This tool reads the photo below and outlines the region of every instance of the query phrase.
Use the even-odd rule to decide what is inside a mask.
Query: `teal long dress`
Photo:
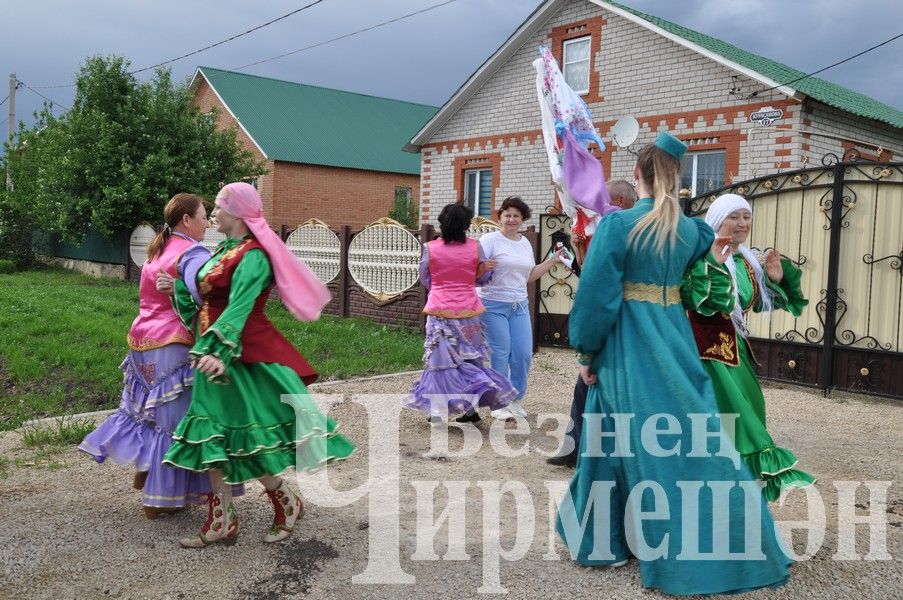
[[[784,488],[811,486],[815,480],[814,476],[795,468],[798,459],[790,450],[776,445],[766,427],[765,399],[754,369],[754,359],[746,338],[738,334],[736,338],[736,350],[740,363],[735,366],[718,360],[703,358],[703,365],[712,380],[719,409],[722,413],[737,414],[733,441],[750,471],[764,482],[763,493],[768,502],[777,500]],[[728,319],[736,301],[730,272],[722,265],[718,265],[710,256],[693,265],[685,275],[682,291],[685,306],[706,317],[721,313]],[[781,259],[784,276],[779,284],[765,277],[765,283],[771,295],[773,308],[786,310],[797,317],[808,303],[801,292],[801,272],[788,259]],[[738,253],[730,260],[735,260],[737,283],[737,296],[744,311],[761,312],[763,308],[761,293],[751,277],[743,256]]]
[[[253,248],[244,255],[233,273],[226,309],[203,335],[196,335],[196,342],[189,354],[193,356],[215,355],[228,367],[223,377],[211,378],[196,372],[190,407],[173,433],[173,442],[163,459],[165,464],[194,471],[222,469],[226,483],[240,483],[264,476],[276,476],[288,469],[313,470],[331,461],[347,458],[354,452],[354,446],[338,432],[335,420],[320,413],[299,376],[292,368],[276,363],[248,363],[237,360],[242,354],[241,332],[257,299],[273,282],[272,267],[264,252]],[[199,309],[184,284],[178,280],[173,303],[184,322],[192,322]],[[225,255],[244,240],[230,238],[219,245],[211,258],[197,273],[200,282]],[[291,404],[282,401],[284,394]],[[199,285],[203,297],[205,286]]]
[[[731,442],[721,430],[712,384],[701,363],[679,291],[684,271],[709,250],[715,233],[701,221],[680,216],[677,243],[659,254],[651,244],[630,247],[627,238],[635,223],[653,207],[652,198],[644,198],[633,208],[606,216],[594,237],[581,278],[581,285],[570,316],[570,340],[582,359],[598,376],[599,384],[590,386],[576,470],[558,514],[557,530],[580,565],[610,565],[637,555],[643,585],[676,595],[728,593],[782,585],[788,580],[790,563],[775,533],[774,524],[752,474],[736,455]],[[669,414],[678,422],[680,433],[657,438],[662,449],[678,449],[677,455],[658,456],[642,443],[643,426],[651,416]],[[689,414],[707,414],[707,428],[719,437],[705,437],[709,452],[692,458],[693,432]],[[739,557],[703,556],[714,551],[741,553],[748,541],[754,552]],[[629,451],[613,456],[615,430]],[[626,426],[615,426],[611,414],[632,414]],[[712,486],[731,487],[728,499],[713,491]],[[657,518],[641,518],[641,511],[662,510]],[[601,426],[591,426],[592,413],[602,413]],[[735,458],[714,455],[721,446]],[[643,552],[638,540],[660,551]],[[745,513],[750,513],[747,541]],[[591,450],[600,443],[603,454]],[[666,423],[660,419],[658,429],[666,429]],[[694,494],[694,485],[703,488]]]

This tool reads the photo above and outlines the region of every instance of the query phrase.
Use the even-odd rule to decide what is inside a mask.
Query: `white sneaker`
[[[510,403],[508,407],[509,411],[515,416],[523,418],[527,418],[527,413],[523,407],[521,400],[515,400]]]
[[[490,413],[493,418],[501,420],[505,420],[509,419],[514,418],[514,415],[508,407],[504,407],[504,408],[493,410]]]

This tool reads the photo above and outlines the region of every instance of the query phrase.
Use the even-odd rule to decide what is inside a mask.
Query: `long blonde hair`
[[[680,178],[680,162],[672,156],[653,144],[648,144],[638,154],[637,165],[640,175],[646,188],[653,191],[654,201],[653,208],[635,224],[628,236],[628,244],[634,247],[652,242],[657,252],[661,254],[667,242],[672,249],[677,240],[677,231],[680,214],[677,191]]]

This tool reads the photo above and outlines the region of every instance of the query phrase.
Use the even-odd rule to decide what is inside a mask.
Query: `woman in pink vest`
[[[421,283],[430,291],[423,313],[427,315],[424,349],[424,370],[420,380],[415,383],[407,406],[428,413],[430,422],[439,422],[443,416],[464,413],[456,419],[460,422],[473,422],[481,420],[475,409],[480,405],[494,410],[506,406],[518,393],[503,375],[489,367],[489,350],[486,344],[479,315],[485,310],[474,288],[489,280],[494,263],[484,260],[479,244],[466,236],[473,214],[468,207],[456,203],[445,206],[438,217],[442,237],[424,244],[420,265]]]
[[[142,502],[145,514],[149,518],[184,507],[191,502],[203,502],[211,490],[207,475],[162,465],[162,459],[171,443],[172,431],[182,418],[190,404],[193,375],[188,352],[195,337],[182,323],[172,306],[169,295],[156,288],[157,274],[162,271],[174,275],[181,274],[193,286],[192,293],[199,298],[194,276],[211,255],[200,243],[208,223],[206,211],[201,198],[193,194],[179,193],[169,200],[164,209],[165,225],[148,246],[147,259],[142,268],[139,287],[139,312],[128,333],[129,352],[121,366],[124,373],[124,387],[119,409],[84,439],[79,447],[100,463],[109,458],[120,464],[130,464],[135,466],[134,488],[143,489]]]

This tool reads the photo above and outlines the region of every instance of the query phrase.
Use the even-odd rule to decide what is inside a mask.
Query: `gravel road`
[[[99,466],[73,449],[56,457],[52,467],[23,447],[16,431],[0,435],[0,456],[5,457],[0,475],[0,598],[272,599],[291,598],[463,598],[484,596],[477,590],[492,588],[492,553],[483,542],[484,537],[509,549],[522,543],[524,557],[499,564],[499,583],[511,598],[650,598],[661,594],[642,589],[635,560],[619,570],[575,567],[558,540],[549,546],[547,482],[568,482],[570,470],[548,466],[542,453],[554,449],[553,423],[536,428],[537,413],[567,413],[576,372],[571,352],[544,350],[536,356],[526,403],[531,433],[507,438],[512,448],[528,448],[526,455],[503,457],[486,443],[472,456],[429,456],[431,428],[419,413],[402,410],[399,435],[400,465],[398,475],[380,479],[399,495],[399,552],[380,556],[372,572],[387,577],[395,554],[403,571],[417,579],[415,584],[380,585],[351,582],[367,568],[371,534],[383,543],[392,532],[372,531],[367,497],[343,507],[318,506],[308,498],[307,513],[293,535],[285,544],[265,545],[260,540],[273,515],[260,486],[254,483],[237,503],[242,533],[236,546],[191,551],[178,548],[177,537],[197,531],[207,514],[202,507],[152,521],[144,520],[128,468],[108,463]],[[903,403],[836,393],[827,399],[817,391],[794,387],[766,387],[770,430],[777,443],[795,451],[801,468],[819,477],[816,487],[826,505],[827,531],[815,558],[797,563],[787,586],[738,596],[764,599],[903,598],[903,496],[900,485],[903,468]],[[885,512],[887,560],[834,560],[838,547],[838,482],[893,482],[882,507],[862,488],[857,498],[858,512]],[[431,504],[423,492],[430,484],[420,484],[421,520],[431,505],[437,519],[449,505],[445,482],[468,482],[463,499],[448,509],[453,521],[465,516],[464,560],[411,560],[417,549],[418,492],[413,482],[441,482]],[[346,402],[330,410],[361,451],[351,459],[328,469],[329,483],[346,492],[366,482],[371,449],[366,408],[357,403]],[[415,376],[405,374],[370,380],[320,385],[317,392],[332,394],[404,394]],[[531,494],[534,510],[517,514],[510,495],[502,501],[498,519],[492,520],[480,481],[521,483]],[[805,520],[808,513],[805,495],[795,491],[782,506],[771,506],[777,521]],[[865,524],[856,527],[859,556],[878,545]],[[443,556],[450,545],[447,527],[440,527],[433,548]],[[532,538],[516,539],[525,529],[528,513],[536,517]],[[450,429],[451,449],[462,446],[461,431]],[[489,440],[492,418],[479,425],[483,440]],[[395,504],[379,496],[372,503],[378,509]],[[801,552],[806,538],[796,533],[794,546]]]

